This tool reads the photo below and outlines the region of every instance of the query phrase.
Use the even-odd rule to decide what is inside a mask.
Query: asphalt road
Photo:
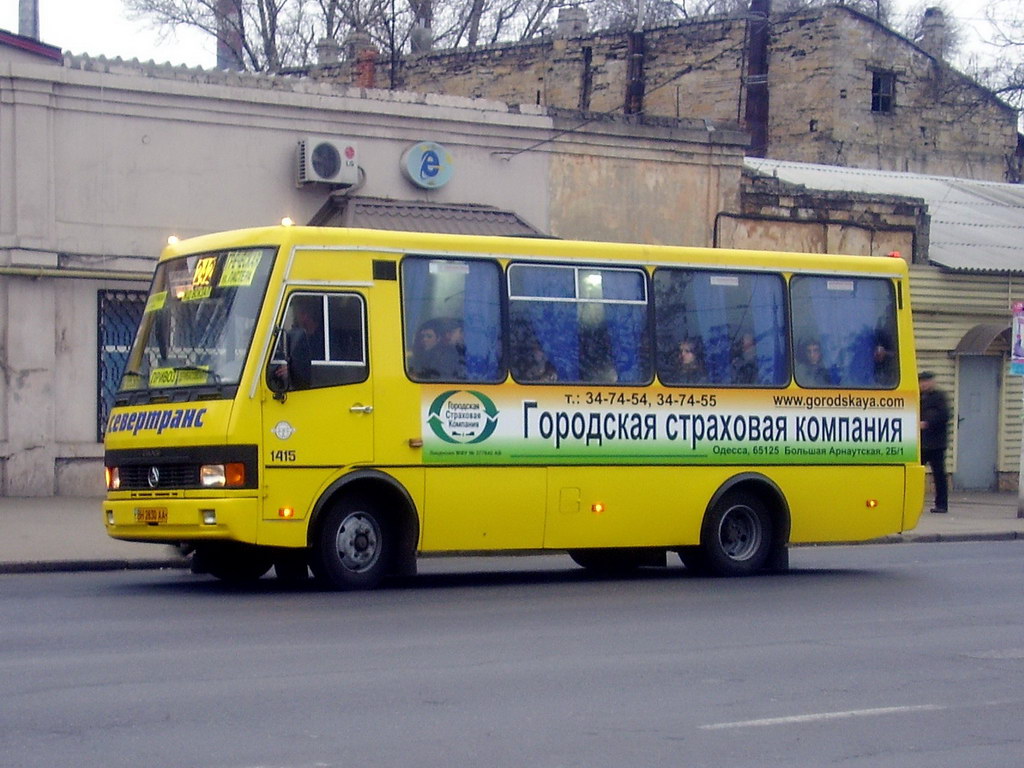
[[[806,548],[794,550],[788,575],[729,580],[696,578],[677,568],[626,579],[592,580],[563,557],[424,561],[418,578],[369,594],[281,590],[270,578],[245,591],[178,571],[0,575],[0,762],[4,766],[195,766],[233,768],[248,766],[480,766],[622,768],[637,766],[929,766],[1018,766],[1024,759],[1024,541]]]

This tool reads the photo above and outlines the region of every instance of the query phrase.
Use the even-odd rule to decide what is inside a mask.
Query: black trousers
[[[927,465],[932,471],[935,493],[934,508],[948,510],[948,487],[944,459],[945,447],[935,449],[922,449],[922,464]]]

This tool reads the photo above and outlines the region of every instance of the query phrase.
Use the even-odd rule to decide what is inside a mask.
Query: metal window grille
[[[98,296],[97,433],[97,441],[102,442],[109,416],[131,347],[146,304],[147,292],[132,290],[99,290]]]

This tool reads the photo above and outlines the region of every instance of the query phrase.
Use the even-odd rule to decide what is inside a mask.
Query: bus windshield
[[[128,358],[119,393],[127,402],[145,402],[153,393],[190,387],[196,396],[215,396],[238,384],[265,292],[275,248],[250,248],[191,255],[167,261],[158,265],[140,326]]]

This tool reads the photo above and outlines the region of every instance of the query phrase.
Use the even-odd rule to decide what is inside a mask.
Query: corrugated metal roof
[[[310,223],[320,226],[340,226],[430,233],[542,237],[547,236],[513,212],[483,205],[393,200],[380,198],[335,196],[331,198],[333,205],[326,205]]]
[[[1024,185],[968,180],[947,177],[798,163],[746,157],[745,166],[757,172],[812,189],[899,195],[925,199],[931,219],[928,259],[933,263],[952,270],[1011,273],[1024,273]]]

